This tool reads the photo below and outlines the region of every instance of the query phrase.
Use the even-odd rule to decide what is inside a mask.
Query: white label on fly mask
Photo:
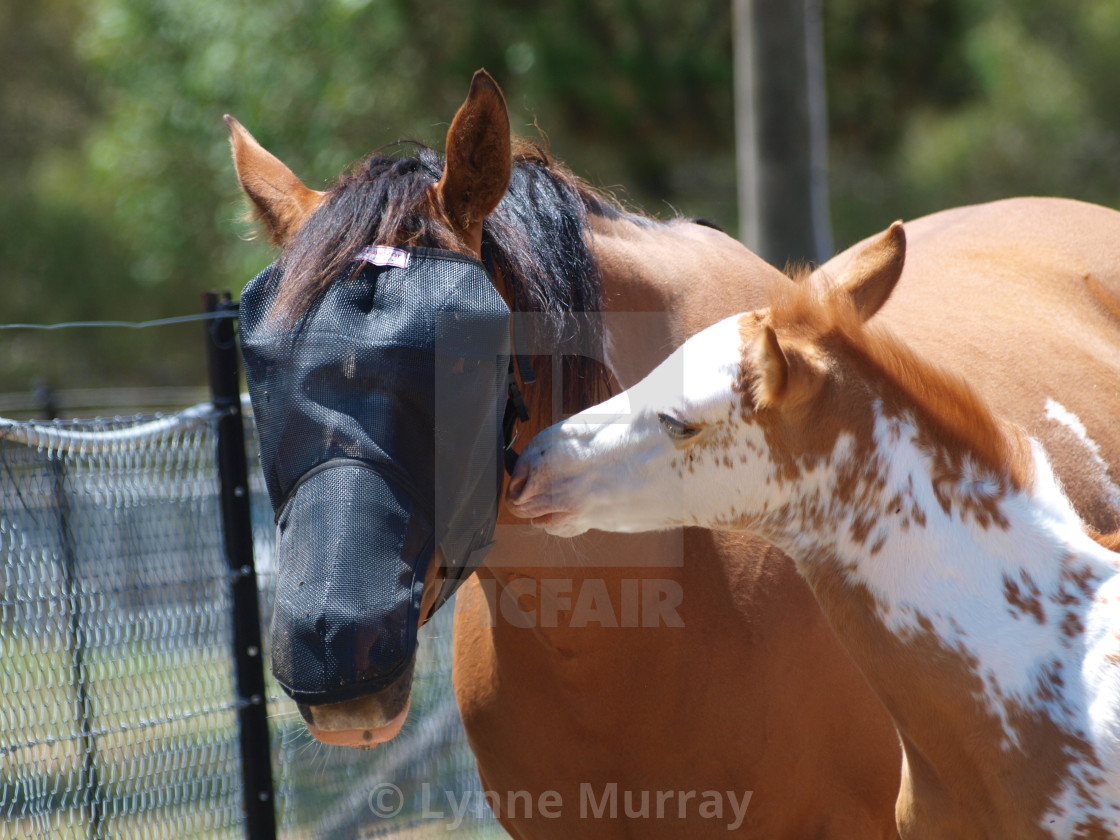
[[[365,249],[357,255],[357,259],[379,266],[393,266],[403,269],[408,267],[411,258],[410,252],[388,246],[373,246]]]

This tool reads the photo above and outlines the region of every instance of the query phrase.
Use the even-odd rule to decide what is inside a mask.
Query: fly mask
[[[511,405],[525,418],[510,365],[510,311],[481,264],[461,254],[434,248],[367,248],[352,276],[339,277],[295,327],[269,317],[283,273],[277,262],[246,286],[240,308],[242,346],[266,481],[277,522],[277,586],[272,628],[274,676],[294,700],[319,706],[374,693],[393,683],[412,663],[426,571],[438,551],[445,576],[435,604],[440,607],[482,561],[492,544],[502,479],[503,426],[512,427]]]

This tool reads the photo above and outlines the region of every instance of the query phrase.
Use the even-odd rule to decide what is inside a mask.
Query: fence
[[[473,809],[460,817],[440,805],[480,788],[450,687],[451,608],[444,608],[423,631],[410,720],[400,737],[370,753],[326,747],[307,736],[296,708],[264,671],[263,696],[253,697],[236,665],[236,653],[268,663],[268,643],[246,644],[246,606],[235,604],[234,590],[254,578],[229,561],[230,524],[223,528],[219,443],[222,426],[240,425],[239,408],[220,398],[170,416],[46,423],[0,421],[0,838],[230,838],[242,836],[300,838],[384,837],[504,836],[488,813]],[[272,516],[261,474],[252,421],[243,424],[249,470],[241,523],[257,567],[249,599],[259,603],[259,624],[268,627],[274,589]],[[389,785],[402,792],[391,817],[375,795]],[[254,707],[268,730],[256,746],[249,737]]]

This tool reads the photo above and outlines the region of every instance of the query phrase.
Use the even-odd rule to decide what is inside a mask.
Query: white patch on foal
[[[851,540],[849,522],[867,512],[848,508],[830,540],[834,551],[849,564],[851,576],[868,586],[887,630],[901,639],[918,639],[932,630],[948,648],[975,662],[975,671],[985,684],[984,706],[1002,722],[1005,750],[1023,746],[1010,712],[1025,710],[1041,711],[1065,730],[1086,735],[1095,728],[1088,705],[1101,686],[1089,692],[1077,673],[1083,655],[1094,643],[1090,633],[1073,644],[1078,650],[1055,646],[1056,629],[1087,600],[1062,572],[1073,551],[1104,563],[1116,558],[1081,533],[1079,520],[1049,468],[1040,444],[1031,442],[1036,465],[1034,486],[1026,493],[1006,492],[988,471],[966,462],[955,495],[995,504],[1007,524],[978,524],[954,505],[946,514],[929,480],[928,454],[916,445],[917,429],[902,419],[878,415],[875,431],[879,451],[889,444],[890,458],[881,462],[888,470],[880,500],[894,492],[894,510],[878,510],[879,520],[865,542]],[[896,517],[917,510],[925,516],[925,526],[899,528]],[[1057,667],[1065,689],[1057,698],[1045,690]],[[993,609],[993,593],[1003,593],[1005,602]]]
[[[1078,416],[1052,398],[1046,398],[1046,418],[1068,430],[1085,448],[1094,473],[1103,495],[1111,506],[1120,510],[1120,486],[1113,482],[1108,472],[1109,464],[1102,458],[1100,445],[1088,434],[1088,430]]]

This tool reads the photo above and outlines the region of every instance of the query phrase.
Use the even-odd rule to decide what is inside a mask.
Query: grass
[[[188,645],[186,639],[132,638],[126,627],[105,636],[125,639],[119,643],[91,637],[84,658],[95,785],[84,775],[88,752],[81,729],[75,664],[63,623],[57,618],[15,633],[10,626],[0,631],[0,794],[0,840],[44,837],[89,838],[91,834],[85,791],[92,786],[100,803],[102,838],[222,838],[243,836],[240,763],[231,656],[224,644]],[[277,794],[296,804],[293,809],[276,802],[282,838],[317,837],[316,822],[333,799],[368,785],[376,754],[326,750],[304,734],[301,717],[269,678],[270,713]],[[389,822],[368,821],[361,826],[365,836],[408,838],[458,836],[489,840],[507,837],[500,827],[469,821],[453,833],[440,821],[416,826],[417,815],[407,808],[395,827]],[[449,689],[449,668],[442,662],[418,672],[414,693],[415,719]],[[442,778],[448,756],[426,756],[432,767],[432,786],[454,786],[453,778]]]
[[[0,667],[0,690],[5,698],[0,717],[0,838],[31,836],[87,837],[90,815],[85,799],[92,791],[100,806],[103,836],[149,838],[157,810],[165,816],[170,837],[241,835],[240,768],[229,654],[219,646],[174,648],[164,640],[113,645],[94,643],[83,652],[89,738],[83,732],[74,657],[63,633],[34,632],[4,635]]]

